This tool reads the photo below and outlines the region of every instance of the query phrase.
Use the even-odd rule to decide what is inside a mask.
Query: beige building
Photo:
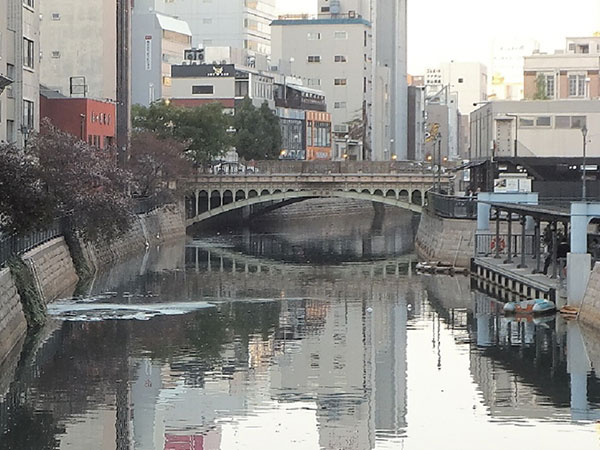
[[[0,10],[9,14],[0,14],[0,141],[15,143],[19,148],[23,146],[31,132],[39,129],[39,86],[40,60],[39,56],[40,34],[40,18],[37,1],[31,0],[0,0]]]
[[[333,159],[349,158],[359,160],[371,158],[363,151],[362,140],[352,136],[352,123],[361,122],[366,116],[367,122],[372,123],[370,94],[371,90],[371,23],[361,17],[345,18],[309,19],[287,19],[275,20],[272,24],[272,63],[281,73],[294,75],[302,78],[304,85],[324,92],[327,100],[328,110],[331,114],[334,134]],[[370,142],[370,134],[368,130],[365,141]]]
[[[536,53],[526,57],[524,61],[524,95],[526,99],[600,99],[600,35],[592,37],[567,38],[565,49],[557,50],[554,54]]]
[[[40,76],[41,83],[67,96],[86,96],[101,99],[116,99],[117,61],[117,3],[108,1],[94,2],[76,0],[55,0],[51,1],[40,1],[41,25],[41,52],[42,58]],[[73,87],[70,86],[73,78]]]

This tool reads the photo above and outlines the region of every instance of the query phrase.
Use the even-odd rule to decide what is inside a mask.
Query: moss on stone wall
[[[36,288],[35,281],[33,275],[25,263],[20,258],[16,257],[7,262],[21,300],[23,310],[29,330],[36,330],[45,324],[47,315],[46,305]]]
[[[64,239],[67,245],[80,283],[86,283],[94,274],[94,270],[89,265],[84,255],[81,239],[77,236],[77,232],[72,229],[63,232]]]

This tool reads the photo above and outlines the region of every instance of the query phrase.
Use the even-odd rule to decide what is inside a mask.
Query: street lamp
[[[586,187],[586,146],[587,142],[586,141],[588,129],[587,128],[584,124],[581,130],[583,138],[583,160],[582,183],[582,201],[586,201],[587,196]]]

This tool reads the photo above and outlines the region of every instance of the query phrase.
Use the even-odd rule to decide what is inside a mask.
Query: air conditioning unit
[[[356,11],[352,10],[348,11],[348,17],[351,18],[355,18],[356,16]]]

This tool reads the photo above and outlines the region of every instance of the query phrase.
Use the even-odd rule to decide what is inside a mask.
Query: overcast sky
[[[515,37],[521,40],[534,39],[541,43],[542,50],[549,51],[564,47],[564,38],[568,36],[587,36],[600,29],[600,0],[437,0],[409,0],[408,37],[408,69],[410,74],[422,74],[426,66],[434,66],[441,62],[452,60],[461,61],[480,61],[488,65],[491,60],[491,51],[494,40],[510,39]],[[317,0],[278,0],[280,13],[316,12]]]

